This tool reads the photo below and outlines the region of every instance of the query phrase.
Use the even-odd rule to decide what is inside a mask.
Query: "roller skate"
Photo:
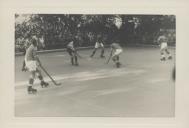
[[[46,82],[42,81],[41,82],[41,86],[42,88],[47,87],[50,85]]]
[[[168,59],[171,60],[172,58],[172,56],[169,56]]]
[[[120,62],[117,62],[116,65],[117,68],[120,68],[121,64]]]
[[[32,86],[28,86],[27,90],[28,92],[28,94],[33,94],[37,93],[37,89],[32,88]]]
[[[159,60],[164,61],[167,59],[164,57],[163,57]]]

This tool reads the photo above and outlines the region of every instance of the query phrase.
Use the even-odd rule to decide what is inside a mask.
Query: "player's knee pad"
[[[33,84],[34,83],[34,79],[32,78],[29,79],[29,84]]]

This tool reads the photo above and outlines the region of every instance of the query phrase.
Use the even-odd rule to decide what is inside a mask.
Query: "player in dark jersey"
[[[102,42],[102,40],[101,42],[98,36],[98,39],[95,44],[94,49],[91,55],[89,56],[92,57],[95,55],[95,54],[98,48],[101,48],[101,53],[100,57],[102,58],[106,57],[104,55],[104,46]]]
[[[39,70],[38,66],[41,64],[38,57],[36,53],[37,51],[37,41],[36,39],[32,39],[31,42],[32,42],[28,49],[26,50],[25,59],[25,64],[27,69],[30,73],[29,84],[27,90],[29,94],[35,93],[38,91],[32,87],[34,82],[34,81],[36,74],[41,82],[40,85],[41,83],[42,88],[45,87],[47,87],[49,84],[46,82],[44,80],[40,70]]]
[[[71,64],[76,66],[80,65],[78,63],[77,52],[74,46],[74,41],[72,41],[68,43],[67,47],[67,51],[71,58]]]
[[[112,43],[111,46],[111,53],[110,53],[113,61],[116,65],[117,68],[119,68],[121,64],[119,60],[119,56],[122,52],[123,51],[121,47],[118,43]]]

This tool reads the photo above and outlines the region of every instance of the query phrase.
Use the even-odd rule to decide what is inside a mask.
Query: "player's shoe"
[[[168,59],[171,60],[172,58],[172,56],[169,56]]]
[[[26,72],[27,70],[27,68],[23,67],[22,66],[22,71]]]
[[[41,80],[41,84],[40,82],[42,88],[47,87],[50,85],[46,82],[42,81]]]
[[[79,66],[78,62],[77,64],[76,62],[75,66]]]
[[[164,57],[163,57],[159,60],[164,61],[167,59]]]
[[[37,89],[32,88],[32,86],[28,86],[27,90],[28,92],[28,94],[33,94],[37,93]]]

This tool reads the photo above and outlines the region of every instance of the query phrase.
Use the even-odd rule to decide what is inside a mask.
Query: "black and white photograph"
[[[92,14],[74,14],[64,13],[60,14],[26,13],[14,13],[15,23],[15,29],[14,34],[15,62],[14,111],[15,117],[137,117],[175,117],[175,90],[176,68],[176,23],[177,17],[172,14]]]
[[[34,0],[30,1],[20,0],[0,0],[0,69],[0,128],[111,128],[188,128],[189,110],[189,83],[188,75],[189,71],[189,61],[187,55],[189,55],[189,45],[188,41],[189,25],[189,19],[188,15],[189,9],[189,1],[185,0],[119,0],[79,0],[75,1],[67,0]]]

